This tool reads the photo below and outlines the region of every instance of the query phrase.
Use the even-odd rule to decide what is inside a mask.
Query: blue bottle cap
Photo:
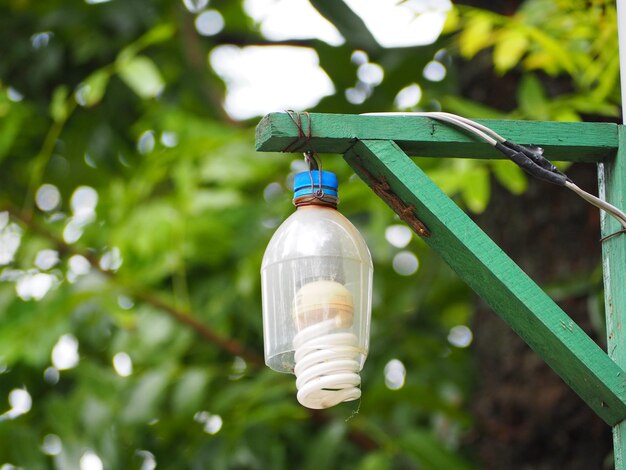
[[[301,196],[308,195],[317,195],[317,193],[320,189],[320,172],[321,174],[321,189],[326,196],[330,196],[337,197],[338,193],[338,181],[337,177],[333,172],[313,170],[310,172],[302,172],[295,175],[294,180],[294,199]]]

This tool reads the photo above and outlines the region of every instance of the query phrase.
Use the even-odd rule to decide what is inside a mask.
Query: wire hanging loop
[[[308,150],[303,153],[305,162],[307,163],[310,178],[311,182],[311,193],[318,199],[322,199],[325,195],[323,190],[322,177],[322,164],[321,159],[313,150]],[[318,170],[318,187],[316,191],[315,184],[313,174],[313,170]]]
[[[286,152],[291,152],[302,147],[301,142],[304,139],[304,146],[313,149],[314,154],[315,152],[310,142],[312,135],[312,125],[310,113],[306,111],[302,113],[291,110],[284,110],[294,123],[297,129],[298,133],[297,137],[281,151]],[[307,131],[305,131],[302,120],[303,113],[307,119]]]
[[[304,146],[308,149],[303,152],[305,162],[306,162],[311,182],[311,194],[314,199],[322,200],[326,197],[323,189],[322,172],[322,161],[311,142],[312,134],[312,120],[309,112],[302,113],[291,110],[286,110],[286,112],[297,128],[298,134],[297,138],[284,148],[282,152],[289,152],[300,146],[301,141],[304,140]],[[318,171],[318,180],[317,189],[315,189],[315,183],[313,173],[314,169]],[[302,115],[306,115],[306,133],[302,120]]]

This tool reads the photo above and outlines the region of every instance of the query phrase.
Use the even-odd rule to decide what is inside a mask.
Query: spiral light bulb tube
[[[333,319],[304,328],[294,337],[295,359],[296,363],[294,371],[296,376],[297,398],[302,405],[309,408],[320,409],[331,407],[339,403],[358,399],[361,395],[360,385],[361,381],[359,373],[360,365],[358,360],[359,352],[357,336],[351,333],[333,332],[336,327],[337,322]]]
[[[315,410],[334,406],[341,402],[355,400],[361,396],[360,383],[360,350],[357,336],[348,330],[353,326],[353,309],[352,296],[345,286],[335,281],[319,280],[307,284],[300,289],[296,296],[294,313],[300,330],[293,339],[295,365],[294,372],[296,376],[297,398],[302,405]]]

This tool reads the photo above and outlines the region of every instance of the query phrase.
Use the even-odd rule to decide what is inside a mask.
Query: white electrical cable
[[[377,116],[405,116],[426,117],[447,122],[459,127],[489,143],[490,145],[495,146],[498,142],[498,134],[482,125],[481,124],[479,129],[475,124],[479,124],[465,118],[458,119],[461,117],[450,113],[430,112],[412,112],[408,113],[400,112],[392,112],[388,113],[365,113],[362,115]],[[487,129],[486,133],[482,128]],[[495,136],[488,135],[487,132]]]
[[[429,117],[437,119],[446,120],[449,122],[458,121],[462,122],[480,131],[493,137],[496,141],[503,142],[506,140],[505,138],[494,131],[490,128],[475,121],[456,114],[444,112],[401,112],[397,113],[380,113],[380,115],[388,114],[395,115]],[[370,115],[375,113],[365,113]],[[451,118],[449,120],[444,118]],[[491,144],[495,146],[495,143]]]
[[[504,143],[506,139],[488,127],[462,116],[444,112],[384,112],[382,113],[366,113],[363,115],[384,116],[409,116],[426,117],[450,123],[480,138],[493,146],[499,143]],[[570,181],[565,181],[565,187],[566,187],[591,204],[600,209],[606,212],[618,220],[622,226],[626,229],[626,214],[618,208],[607,202],[585,191]],[[620,9],[618,0],[618,15],[621,20],[620,25],[620,47],[620,57],[622,64],[626,64],[626,12],[623,7]],[[626,96],[626,78],[622,78],[622,96]],[[623,113],[625,119],[626,117],[626,99],[623,99]]]
[[[625,213],[609,203],[583,190],[573,183],[569,181],[565,183],[565,186],[593,205],[604,211],[608,213],[618,220],[622,226],[626,229],[626,213]]]
[[[355,400],[361,397],[360,382],[360,371],[358,339],[354,334],[337,331],[337,319],[329,319],[304,328],[294,337],[295,361],[294,375],[296,375],[297,399],[304,406],[314,409],[322,409],[334,406],[341,402]]]
[[[444,115],[448,115],[454,117],[459,120],[464,122],[494,137],[498,142],[503,142],[507,140],[502,136],[497,133],[490,128],[470,119],[466,118],[462,116],[450,113],[440,112],[434,113],[435,114]]]

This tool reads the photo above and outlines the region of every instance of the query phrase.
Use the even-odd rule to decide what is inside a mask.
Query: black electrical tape
[[[565,177],[567,181],[571,181],[571,179],[557,168],[552,162],[543,156],[543,148],[533,145],[529,145],[523,146],[507,140],[502,143],[515,150],[520,151],[533,160],[536,164],[549,171]]]
[[[507,140],[502,143],[503,144],[519,152],[523,153],[530,158],[537,164],[546,169],[553,172],[558,172],[559,170],[547,159],[543,155],[543,148],[536,146],[523,146]]]
[[[529,174],[537,178],[560,186],[564,186],[568,179],[565,175],[553,172],[546,169],[534,162],[532,158],[522,151],[518,151],[499,142],[494,147],[505,155]]]

